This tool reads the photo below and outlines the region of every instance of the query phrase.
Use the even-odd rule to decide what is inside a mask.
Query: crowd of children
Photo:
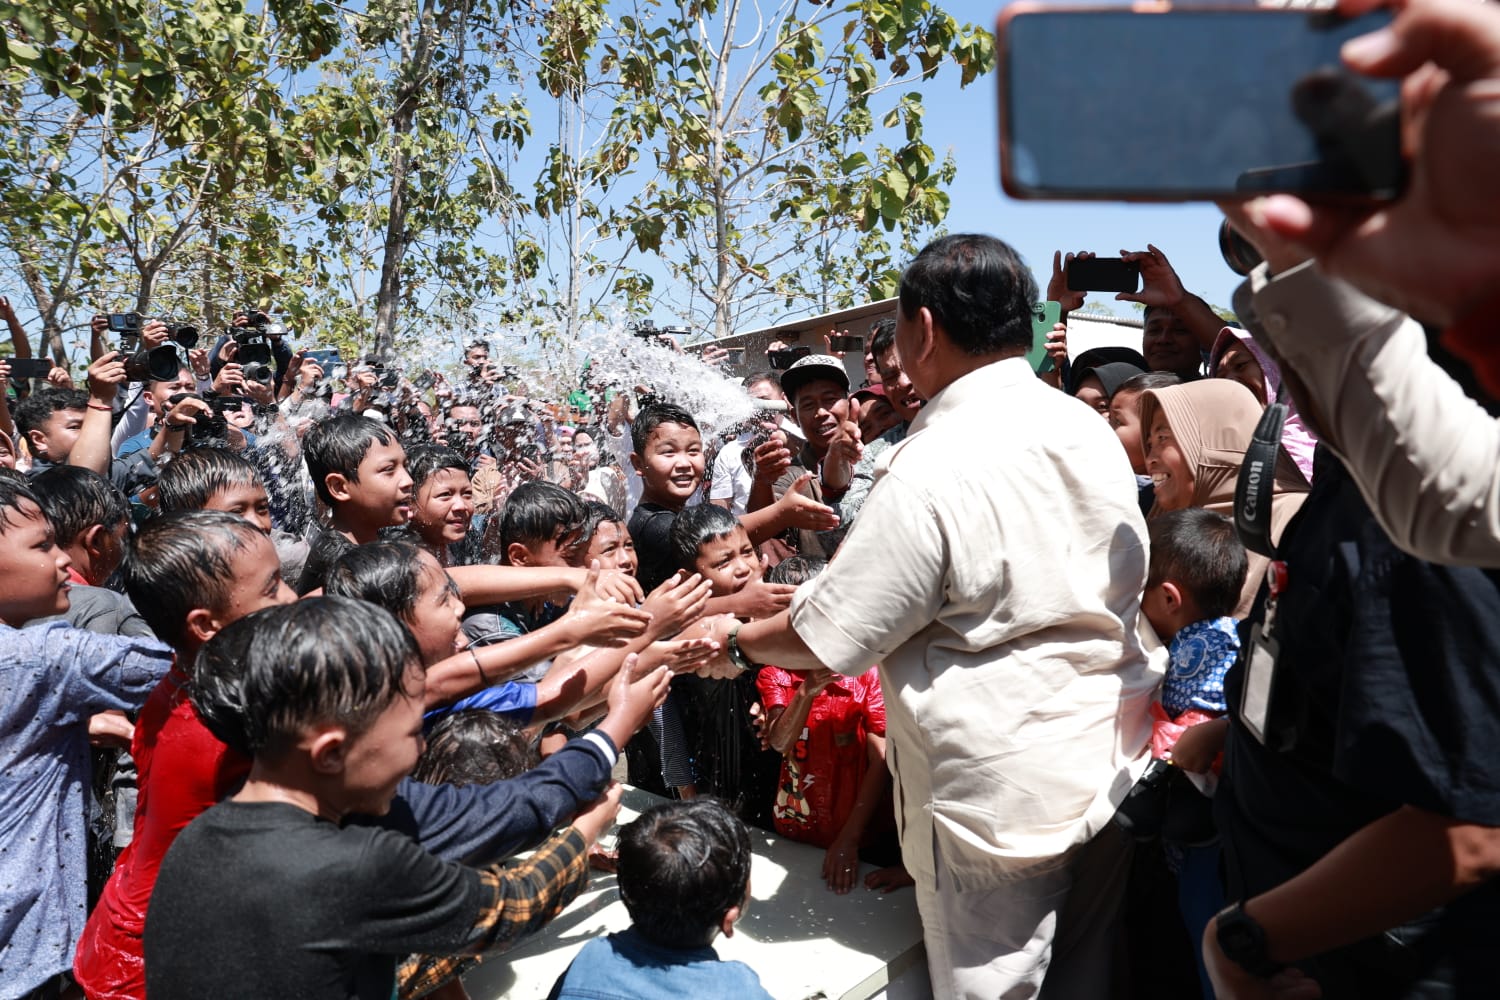
[[[586,884],[589,862],[617,868],[633,929],[588,944],[553,996],[764,995],[752,970],[716,959],[713,938],[731,934],[750,892],[746,823],[822,849],[826,888],[894,890],[913,883],[900,858],[879,663],[855,675],[764,666],[721,681],[702,668],[726,653],[721,625],[776,616],[836,553],[877,477],[877,462],[905,439],[923,403],[904,375],[889,319],[870,329],[866,386],[853,387],[841,357],[815,354],[741,382],[770,415],[710,436],[684,406],[622,392],[575,428],[502,392],[479,344],[465,391],[425,399],[404,381],[383,402],[356,370],[344,395],[301,355],[282,360],[251,419],[196,436],[208,374],[187,366],[128,403],[115,401],[123,375],[108,352],[89,369],[89,392],[34,388],[15,410],[26,474],[0,470],[0,633],[10,665],[0,671],[1,794],[13,818],[0,855],[0,995],[93,997],[464,996],[456,978],[475,961],[545,924]],[[1115,361],[1076,372],[1076,392],[1115,428],[1151,516],[1151,565],[1141,609],[1171,653],[1152,750],[1161,761],[1129,796],[1119,820],[1140,838],[1159,839],[1179,892],[1183,952],[1221,903],[1213,823],[1205,814],[1224,737],[1224,674],[1239,651],[1233,619],[1246,586],[1246,552],[1221,514],[1172,501],[1204,473],[1168,463],[1181,447],[1224,448],[1140,418],[1175,404],[1183,376]],[[631,783],[673,800],[625,827],[614,858],[595,844],[620,807],[610,772],[623,756]],[[105,411],[144,429],[113,441]]]

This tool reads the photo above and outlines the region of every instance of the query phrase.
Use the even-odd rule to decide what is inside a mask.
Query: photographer
[[[219,337],[211,351],[212,364],[211,369],[217,391],[240,391],[266,406],[273,402],[292,360],[292,350],[286,342],[286,329],[279,323],[273,322],[266,312],[252,309],[248,311],[235,311],[229,331]],[[263,346],[270,354],[263,362],[269,370],[263,373],[265,378],[249,378],[245,368],[251,361],[240,350],[241,343],[256,342],[257,347]],[[239,383],[249,383],[241,390],[230,384],[220,389],[218,381],[221,372],[233,363],[237,370],[230,378]],[[265,387],[265,398],[261,400],[257,385]]]

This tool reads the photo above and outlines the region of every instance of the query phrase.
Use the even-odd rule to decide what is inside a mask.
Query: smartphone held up
[[[1368,78],[1343,66],[1341,45],[1391,22],[1388,10],[1350,19],[1304,9],[1212,8],[1045,7],[1023,2],[1005,8],[998,27],[1002,183],[1017,198],[1163,201],[1236,200],[1284,191],[1315,199],[1363,202],[1392,200],[1400,194],[1406,176],[1400,141],[1399,81]]]

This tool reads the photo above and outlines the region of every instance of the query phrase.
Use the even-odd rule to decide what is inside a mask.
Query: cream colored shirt
[[[1129,462],[1108,424],[1087,406],[1039,382],[1024,359],[1008,359],[968,374],[937,393],[914,422],[906,439],[881,457],[868,501],[828,570],[799,590],[791,606],[793,627],[820,660],[838,672],[854,675],[879,662],[887,710],[888,760],[896,779],[897,809],[906,863],[916,878],[933,884],[935,840],[947,883],[961,890],[988,888],[1048,867],[1101,829],[1147,761],[1148,707],[1165,669],[1165,654],[1148,627],[1136,628],[1147,565],[1146,531]]]

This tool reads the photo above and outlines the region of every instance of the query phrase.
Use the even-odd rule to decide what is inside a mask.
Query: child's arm
[[[1181,734],[1171,750],[1171,761],[1185,771],[1196,773],[1207,773],[1223,749],[1226,741],[1228,722],[1227,716],[1202,722],[1188,728]]]
[[[865,737],[869,762],[850,813],[835,839],[826,851],[821,872],[830,889],[840,894],[848,893],[854,885],[859,866],[858,849],[866,827],[882,797],[888,774],[885,763],[885,736],[871,733]]]
[[[784,755],[789,752],[802,732],[814,700],[838,676],[831,671],[822,670],[808,673],[784,710],[778,713],[776,707],[770,708],[767,740],[772,750]]]
[[[8,658],[43,658],[53,669],[58,680],[47,693],[57,701],[60,722],[86,722],[91,715],[108,710],[137,710],[173,664],[173,650],[154,639],[101,634],[67,627],[63,622],[10,633],[10,638],[17,646],[0,650]]]
[[[470,607],[541,597],[564,590],[578,593],[587,583],[590,570],[584,568],[476,565],[450,568],[447,573],[459,589],[463,602]],[[635,579],[616,570],[600,571],[595,588],[602,595],[633,606],[641,602],[643,594]]]

